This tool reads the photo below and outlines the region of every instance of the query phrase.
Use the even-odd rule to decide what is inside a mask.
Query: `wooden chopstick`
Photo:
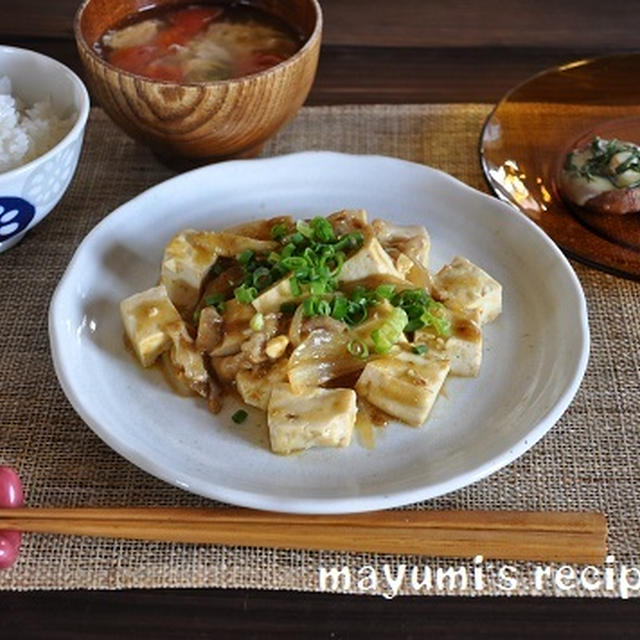
[[[438,557],[473,557],[477,555],[495,559],[589,563],[601,563],[606,555],[607,522],[600,513],[488,511],[382,511],[348,515],[296,515],[241,509],[139,508],[17,508],[0,510],[0,528],[32,532],[167,541],[325,550],[414,554]]]

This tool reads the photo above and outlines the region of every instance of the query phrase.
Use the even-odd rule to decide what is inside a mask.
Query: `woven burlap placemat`
[[[605,512],[610,524],[609,549],[614,559],[579,576],[584,567],[552,568],[535,583],[536,564],[483,562],[484,585],[473,580],[473,562],[393,555],[314,552],[35,535],[25,535],[20,559],[12,569],[0,572],[0,589],[90,589],[209,587],[314,590],[333,589],[330,580],[323,586],[319,568],[347,567],[352,579],[335,585],[340,592],[392,594],[387,577],[404,576],[397,593],[481,595],[498,594],[587,595],[620,596],[621,574],[625,582],[634,583],[633,567],[640,566],[640,475],[638,468],[640,405],[639,377],[640,285],[575,264],[588,300],[592,333],[591,361],[580,391],[564,417],[531,451],[490,478],[419,507],[449,509],[595,510]],[[105,446],[74,413],[57,383],[49,354],[47,312],[52,292],[81,239],[106,214],[141,191],[173,175],[151,153],[122,134],[99,109],[92,111],[80,164],[70,189],[55,210],[19,245],[0,256],[2,303],[0,310],[0,463],[15,467],[23,479],[30,506],[211,505],[208,501],[169,486],[137,469]],[[477,158],[477,138],[489,108],[485,105],[419,105],[413,106],[359,106],[307,108],[266,147],[265,156],[310,149],[383,154],[425,163],[443,169],[472,186],[486,190]],[[437,580],[438,571],[456,570],[457,581]],[[410,579],[428,578],[422,588]],[[460,577],[467,570],[469,578],[466,587]]]

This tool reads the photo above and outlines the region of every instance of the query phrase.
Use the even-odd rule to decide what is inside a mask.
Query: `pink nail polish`
[[[15,508],[23,505],[24,499],[21,481],[15,471],[8,467],[0,466],[0,508]],[[21,533],[17,531],[0,531],[0,569],[8,568],[14,564],[17,559],[21,542]]]

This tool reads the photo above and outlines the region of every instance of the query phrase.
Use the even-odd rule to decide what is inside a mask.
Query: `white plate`
[[[339,513],[388,508],[445,494],[485,477],[523,454],[559,419],[576,392],[587,364],[589,342],[585,298],[573,270],[555,245],[524,215],[515,215],[510,207],[428,167],[390,158],[311,152],[267,159],[231,162],[206,167],[174,178],[143,193],[106,217],[82,242],[52,298],[49,321],[53,357],[59,380],[74,408],[99,437],[128,460],[157,477],[192,492],[242,506],[301,513]],[[348,449],[317,449],[285,458],[269,452],[265,428],[257,427],[258,412],[240,426],[230,421],[231,405],[217,417],[208,412],[203,400],[179,397],[170,390],[158,370],[143,370],[125,349],[119,313],[119,300],[156,284],[164,246],[174,233],[185,227],[214,229],[255,218],[284,213],[307,216],[350,207],[365,207],[372,217],[383,217],[401,224],[423,223],[432,235],[432,265],[438,267],[460,253],[481,266],[504,285],[504,311],[497,321],[486,327],[484,362],[478,379],[450,379],[425,426],[416,429],[394,423],[382,430],[373,451],[362,446],[356,437]]]

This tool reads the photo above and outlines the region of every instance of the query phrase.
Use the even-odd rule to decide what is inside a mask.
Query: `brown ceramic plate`
[[[596,214],[567,204],[558,193],[557,175],[567,152],[596,136],[640,142],[640,54],[624,54],[579,61],[541,72],[510,91],[499,103],[490,115],[483,129],[480,144],[481,161],[486,178],[498,197],[511,204],[536,222],[568,255],[595,267],[640,281],[640,213],[621,216]]]

